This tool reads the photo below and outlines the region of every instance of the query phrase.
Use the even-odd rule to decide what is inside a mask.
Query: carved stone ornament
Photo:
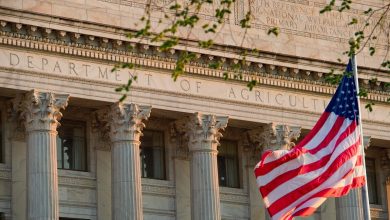
[[[11,127],[12,133],[12,139],[17,140],[24,140],[25,138],[25,132],[26,130],[24,125],[24,121],[20,119],[22,109],[21,108],[21,104],[24,96],[22,94],[18,94],[16,97],[6,102],[7,110],[7,118],[9,122],[9,126],[13,126]]]
[[[194,113],[193,115],[180,119],[176,121],[172,124],[170,129],[171,137],[171,141],[177,144],[176,152],[178,156],[184,156],[188,155],[188,151],[203,150],[216,150],[216,148],[219,144],[219,140],[222,136],[220,131],[225,129],[228,121],[228,117],[224,116],[218,116],[206,114],[198,113]],[[208,148],[211,146],[215,146],[215,149],[201,149],[204,147]],[[212,143],[210,144],[205,144],[203,143]]]
[[[109,134],[110,132],[110,127],[108,121],[109,108],[105,109],[103,109],[95,111],[91,116],[92,118],[91,120],[92,132],[96,133],[98,137],[98,141],[96,146],[94,148],[98,150],[109,151],[111,150],[111,142]]]
[[[363,139],[363,145],[365,149],[366,150],[367,150],[371,143],[371,136],[364,136]]]
[[[175,150],[176,148],[176,157],[187,159],[189,155],[189,151],[188,146],[189,140],[188,136],[186,132],[187,129],[188,117],[187,117],[180,119],[170,124],[169,133],[170,131],[170,142],[176,145]]]
[[[228,116],[218,116],[206,114],[196,113],[194,115],[190,116],[187,125],[187,130],[189,137],[189,151],[204,150],[203,147],[215,147],[215,149],[206,149],[209,150],[216,150],[216,148],[219,144],[219,140],[222,136],[220,131],[226,129],[228,121]],[[203,144],[204,143],[211,143],[211,145]]]
[[[118,102],[107,108],[96,111],[93,115],[92,123],[93,131],[99,133],[99,139],[102,141],[101,146],[98,146],[97,149],[104,150],[109,150],[111,147],[111,142],[120,141],[139,141],[140,137],[142,134],[142,130],[146,125],[141,121],[146,120],[150,117],[151,106],[142,106],[135,104],[125,104]]]
[[[12,102],[12,109],[13,114],[17,114],[18,119],[24,124],[27,132],[39,130],[43,130],[56,131],[57,127],[60,125],[59,121],[63,114],[59,111],[65,108],[68,104],[69,95],[61,94],[56,94],[48,92],[40,92],[36,90],[32,90],[22,97],[15,98]]]
[[[272,150],[288,150],[295,146],[293,140],[297,140],[299,137],[301,132],[301,128],[297,126],[291,126],[280,124],[271,123],[266,125],[261,128],[250,131],[247,133],[249,142],[254,145],[255,150],[259,151]]]

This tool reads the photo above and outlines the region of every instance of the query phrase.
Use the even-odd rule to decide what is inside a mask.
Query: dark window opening
[[[370,204],[379,204],[379,198],[378,194],[377,183],[376,168],[375,159],[366,158],[365,162],[366,162],[367,181],[367,185],[369,197],[369,200]]]
[[[140,153],[141,170],[141,174],[143,178],[159,179],[166,179],[165,166],[165,155],[164,136],[164,132],[160,131],[148,130],[144,130],[141,138]]]
[[[87,155],[86,132],[86,122],[76,121],[64,120],[61,121],[61,125],[58,129],[57,144],[57,163],[59,169],[63,169],[83,171],[87,171]]]
[[[238,145],[236,141],[231,141],[221,140],[221,144],[218,148],[218,157],[217,155],[218,165],[219,185],[221,186],[235,188],[240,188],[239,177],[239,170],[238,149]]]

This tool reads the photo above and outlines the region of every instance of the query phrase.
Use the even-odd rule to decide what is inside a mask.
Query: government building
[[[202,220],[260,220],[269,219],[257,186],[253,170],[263,151],[269,149],[290,149],[307,134],[322,114],[336,87],[325,80],[331,70],[344,70],[347,59],[343,52],[349,49],[348,41],[358,28],[348,24],[352,18],[365,19],[364,10],[383,7],[385,0],[355,0],[351,9],[341,13],[334,11],[320,15],[319,11],[327,4],[326,0],[236,0],[217,35],[208,35],[198,26],[188,34],[183,30],[181,43],[168,51],[159,51],[159,44],[143,39],[130,39],[126,36],[142,27],[141,19],[149,0],[0,0],[0,219],[13,220]],[[368,97],[362,100],[362,115],[371,219],[390,219],[390,102],[390,74],[380,66],[389,45],[380,35],[376,44],[376,54],[371,56],[367,46],[357,57],[360,87],[368,90]],[[345,197],[328,199],[313,215],[304,219],[319,220],[361,220],[363,210],[360,190],[353,190]],[[151,0],[151,14],[152,28],[158,29],[163,12],[173,15],[169,8],[175,0]],[[171,77],[177,59],[184,50],[195,54],[195,58],[185,66],[185,73],[175,81]],[[215,23],[215,12],[220,0],[198,11],[203,22]],[[114,90],[130,80],[134,79],[127,97],[123,102],[118,102],[122,95]],[[251,28],[244,34],[240,24],[249,9],[252,13]],[[196,40],[208,40],[212,36],[215,45],[208,49],[199,47]],[[117,63],[133,63],[137,68],[112,70]],[[243,51],[255,48],[258,52],[249,51],[239,71],[233,67],[241,61]],[[280,32],[278,36],[266,32],[273,27],[278,27]],[[372,113],[363,108],[367,103],[375,103]],[[258,83],[251,91],[246,85],[256,79]],[[214,61],[222,64],[217,68],[209,67]],[[243,78],[232,77],[238,71]]]

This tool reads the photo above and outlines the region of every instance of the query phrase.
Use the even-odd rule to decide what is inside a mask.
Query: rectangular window
[[[86,123],[81,121],[62,120],[61,125],[58,129],[57,144],[57,158],[58,168],[63,169],[83,171],[87,171],[87,156],[86,133]]]
[[[160,131],[148,130],[144,130],[141,139],[140,151],[141,173],[143,178],[160,179],[166,179],[165,170],[165,157],[164,136],[164,132]]]
[[[378,195],[377,182],[376,170],[375,163],[375,159],[372,159],[366,158],[365,162],[366,162],[367,181],[367,185],[369,196],[369,200],[370,204],[379,204],[379,199]]]
[[[218,148],[218,157],[217,155],[218,165],[219,185],[221,186],[235,188],[239,188],[240,186],[239,179],[239,175],[238,170],[239,172],[238,149],[238,145],[236,141],[231,141],[221,140],[221,144]]]

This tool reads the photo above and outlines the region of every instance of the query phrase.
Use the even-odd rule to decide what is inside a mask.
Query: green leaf
[[[370,102],[372,103],[367,103],[365,106],[366,109],[370,112],[374,111],[373,110],[373,107],[372,106],[376,104],[374,103]]]
[[[248,82],[247,87],[248,87],[251,92],[255,86],[256,86],[257,82],[256,80],[250,80],[252,81]]]
[[[359,21],[355,18],[352,18],[351,22],[348,23],[348,25],[351,25],[359,23],[357,22]]]
[[[370,56],[373,56],[375,53],[375,48],[374,47],[370,47],[369,50],[370,52]]]
[[[278,36],[279,32],[279,28],[278,27],[274,27],[269,29],[267,34],[270,35],[271,34],[275,34],[273,35]]]
[[[367,9],[369,10],[364,11],[364,14],[368,14],[374,10],[371,8]]]
[[[368,92],[363,88],[360,88],[360,90],[358,94],[359,97],[367,97],[368,96]]]

